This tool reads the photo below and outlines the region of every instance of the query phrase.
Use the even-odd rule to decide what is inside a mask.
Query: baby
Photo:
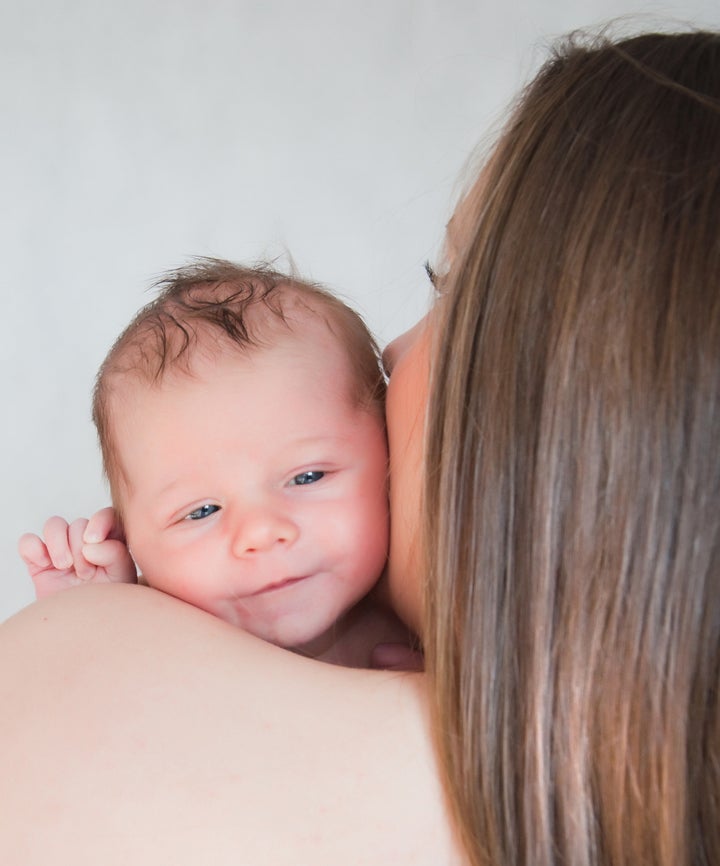
[[[408,643],[407,629],[370,593],[384,569],[388,543],[387,454],[383,406],[385,387],[376,345],[359,316],[323,288],[265,269],[246,269],[222,260],[203,259],[164,278],[158,298],[142,309],[118,339],[99,370],[92,409],[114,505],[77,526],[53,517],[45,526],[45,538],[27,534],[18,546],[40,597],[83,581],[81,574],[91,572],[93,581],[137,581],[135,564],[146,584],[186,601],[271,643],[340,665],[368,667],[376,644]]]

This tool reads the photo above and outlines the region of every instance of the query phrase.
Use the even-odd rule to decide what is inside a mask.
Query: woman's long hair
[[[479,181],[459,210],[460,251],[439,302],[433,388],[428,421],[426,497],[428,586],[425,633],[428,668],[435,694],[436,729],[452,810],[473,864],[660,866],[720,864],[720,34],[649,34],[580,48],[570,40],[546,65],[523,95]]]

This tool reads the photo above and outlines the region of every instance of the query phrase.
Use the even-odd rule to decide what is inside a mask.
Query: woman
[[[585,49],[567,48],[544,68],[518,105],[491,159],[450,223],[448,275],[439,278],[440,299],[427,319],[388,351],[392,529],[389,590],[397,610],[424,637],[428,675],[350,671],[291,656],[168,598],[137,587],[99,587],[65,593],[30,608],[0,629],[0,713],[0,858],[7,863],[240,863],[707,864],[720,862],[720,560],[720,295],[716,286],[720,265],[720,39],[713,34],[653,36]]]
[[[438,335],[426,457],[427,601],[425,639],[439,750],[455,817],[475,864],[720,864],[720,218],[720,34],[689,33],[675,36],[647,35],[591,51],[567,45],[527,89],[487,167],[462,209],[461,252],[451,268],[433,327]]]

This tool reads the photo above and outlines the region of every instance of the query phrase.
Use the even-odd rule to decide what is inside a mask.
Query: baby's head
[[[359,316],[322,288],[267,269],[245,269],[224,261],[201,260],[162,279],[158,298],[141,310],[110,351],[98,374],[93,411],[114,503],[120,515],[132,553],[148,583],[279,645],[298,647],[324,635],[336,620],[366,594],[382,572],[387,548],[386,449],[383,415],[384,382],[376,345]]]

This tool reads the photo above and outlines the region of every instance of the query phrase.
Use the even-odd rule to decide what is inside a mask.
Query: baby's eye
[[[220,510],[220,506],[212,504],[205,504],[194,510],[187,515],[185,519],[190,520],[201,520],[219,511]]]
[[[309,471],[303,472],[293,477],[289,483],[292,486],[306,485],[314,483],[318,481],[324,477],[325,473],[319,470],[311,470]]]

